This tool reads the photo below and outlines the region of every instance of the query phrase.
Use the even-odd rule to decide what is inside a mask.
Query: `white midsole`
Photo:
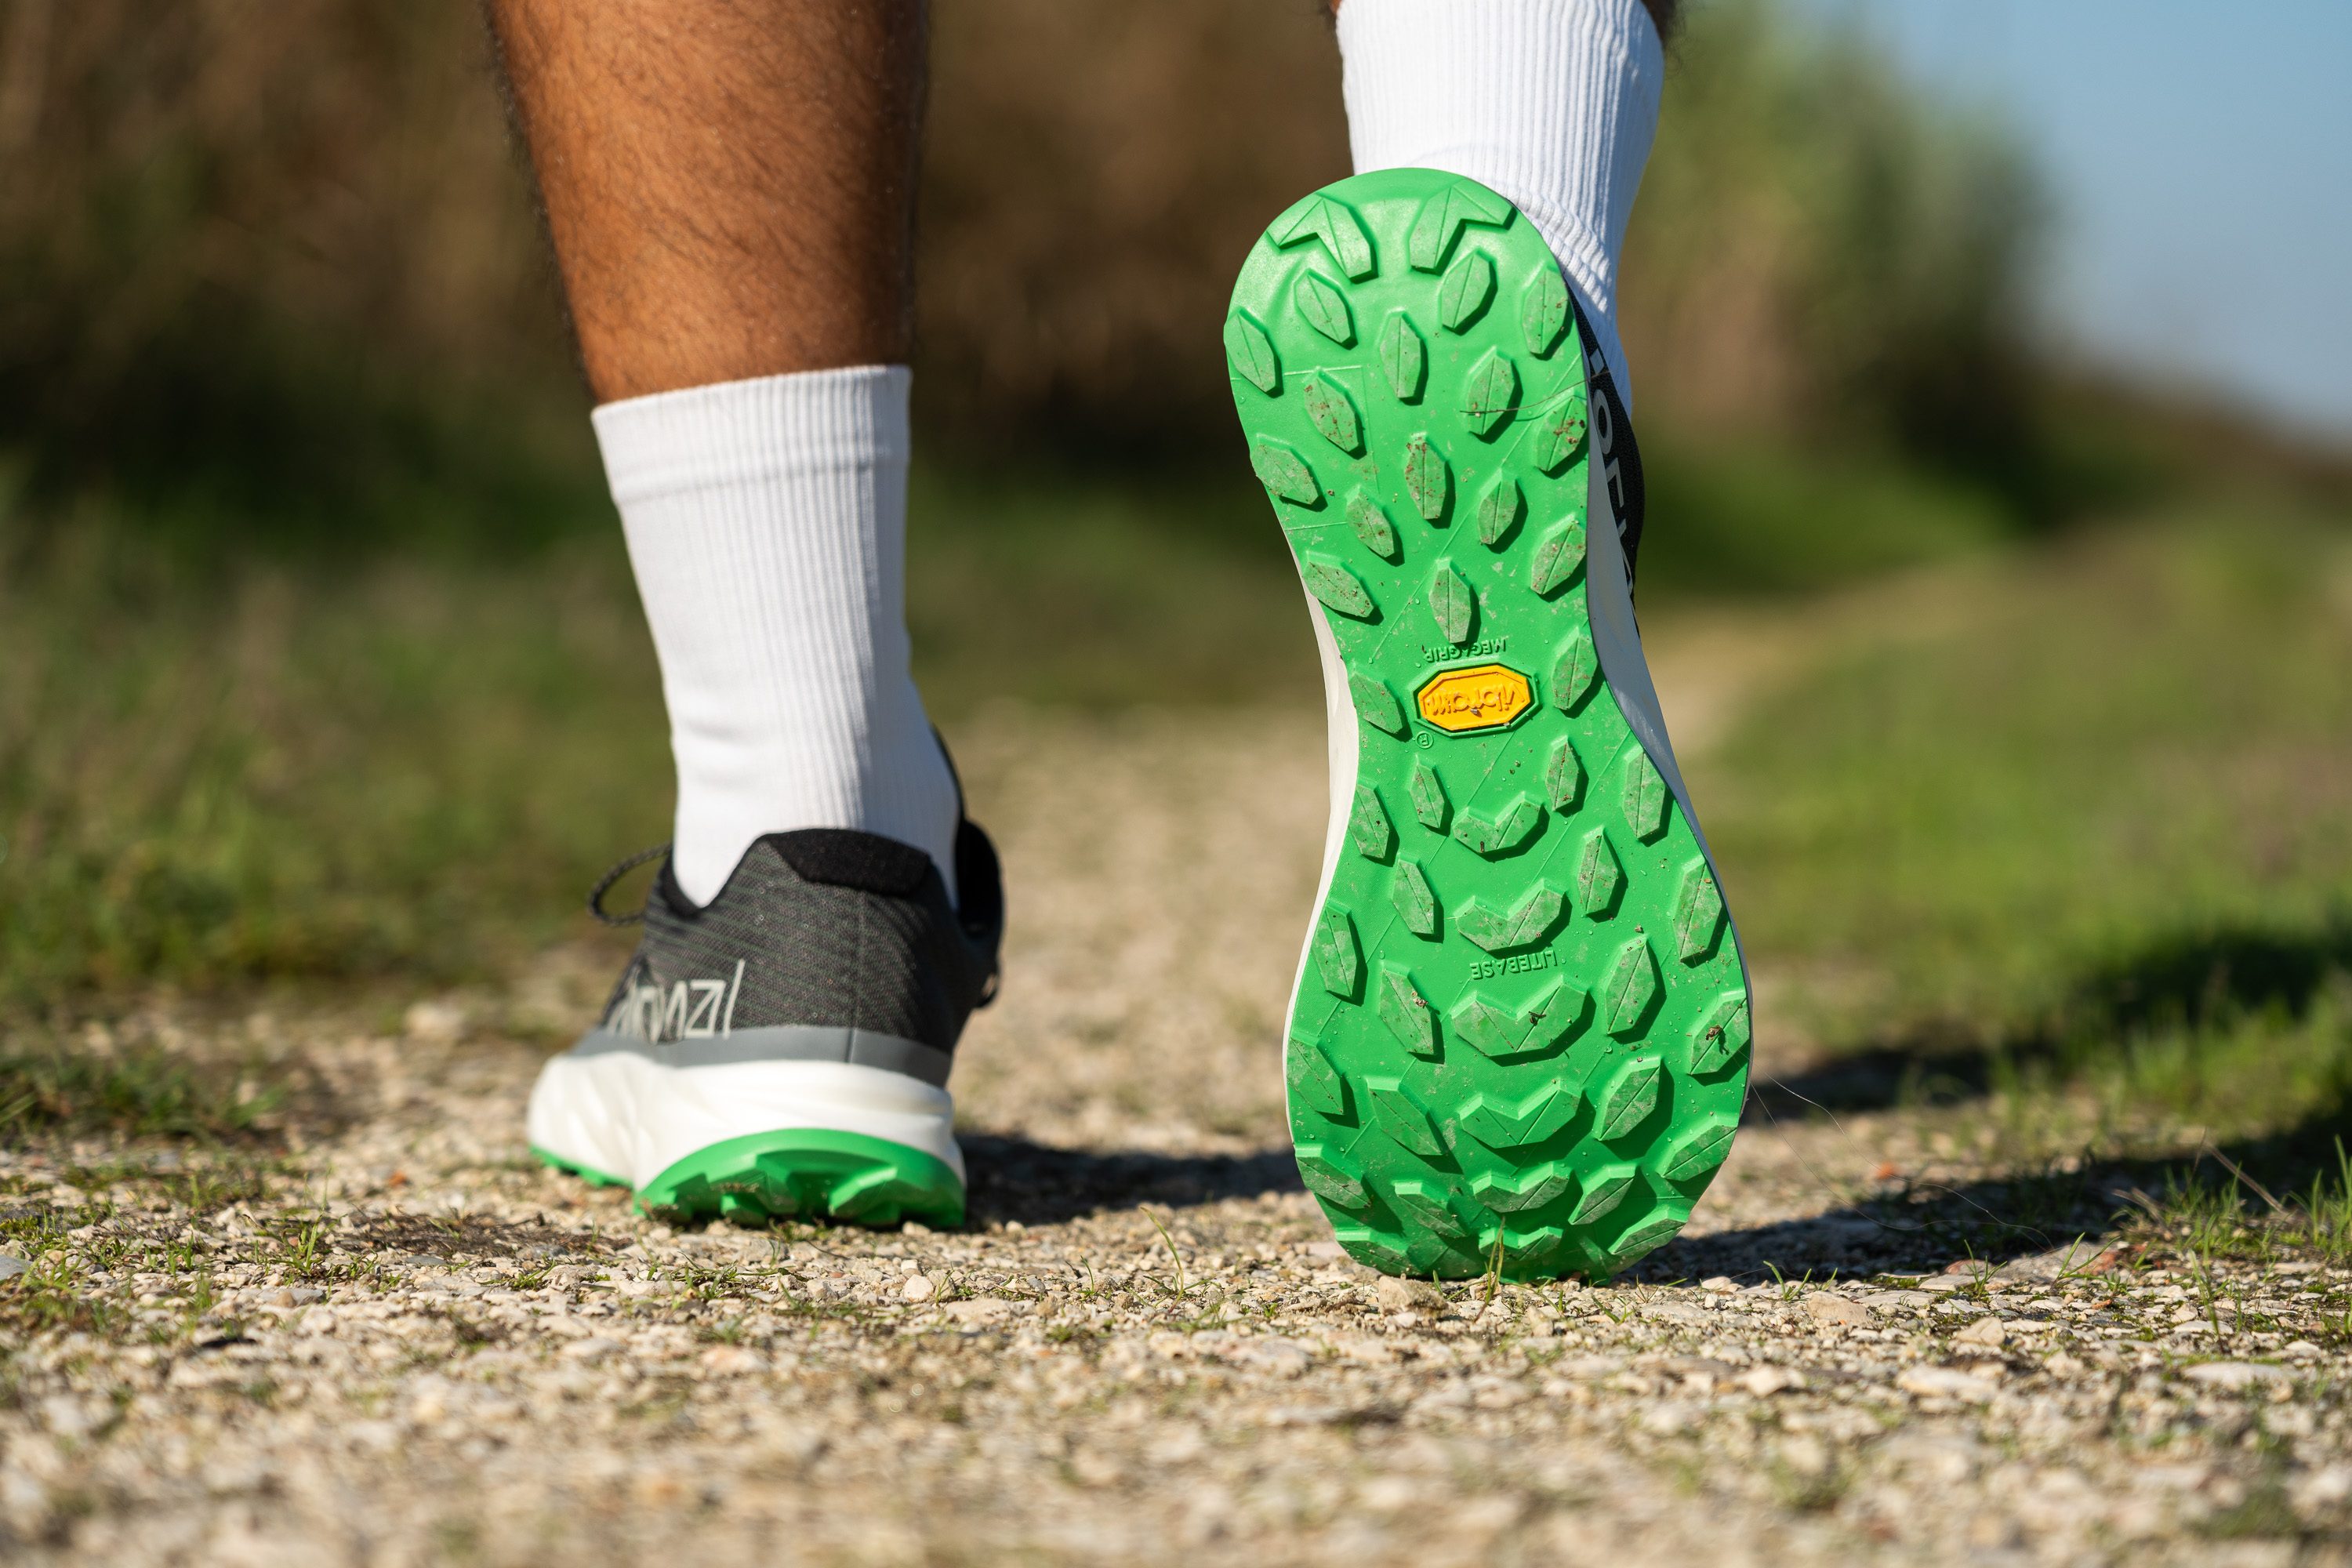
[[[1302,574],[1301,588],[1306,596],[1321,663],[1326,695],[1328,805],[1325,849],[1318,889],[1310,909],[1309,926],[1294,974],[1294,983],[1284,1016],[1284,1069],[1286,1120],[1289,1120],[1287,1055],[1291,1046],[1287,1021],[1295,1016],[1312,948],[1315,919],[1328,896],[1342,851],[1359,773],[1359,721],[1346,668],[1322,605],[1307,591]]]
[[[527,1116],[528,1141],[551,1155],[641,1188],[678,1161],[717,1142],[753,1134],[802,1128],[855,1133],[908,1146],[941,1160],[963,1181],[965,1160],[952,1131],[953,1107],[949,1092],[901,1073],[856,1064],[818,1061],[775,1061],[674,1068],[626,1050],[560,1056],[546,1063],[530,1096]]]

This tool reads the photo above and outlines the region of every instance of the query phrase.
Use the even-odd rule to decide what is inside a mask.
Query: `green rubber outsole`
[[[595,1187],[625,1187],[629,1184],[623,1179],[560,1155],[533,1143],[529,1152],[541,1163],[558,1171],[578,1176]]]
[[[720,1217],[748,1226],[793,1217],[887,1228],[914,1218],[942,1228],[960,1226],[965,1215],[965,1187],[950,1167],[934,1156],[908,1146],[857,1133],[814,1129],[790,1129],[732,1138],[706,1147],[671,1165],[639,1190],[637,1202],[647,1213],[663,1216]]]
[[[961,1225],[965,1212],[965,1186],[949,1165],[922,1151],[860,1134],[812,1129],[793,1129],[742,1136],[708,1146],[668,1167],[635,1194],[638,1207],[651,1215],[673,1218],[719,1218],[748,1226],[792,1217],[887,1228],[915,1218],[947,1229]],[[627,1182],[534,1145],[530,1152],[543,1163],[600,1186],[628,1186]]]
[[[1728,1152],[1746,1090],[1750,1002],[1735,938],[1708,861],[1669,787],[1625,722],[1600,667],[1586,602],[1587,394],[1568,291],[1546,243],[1505,198],[1472,181],[1432,171],[1399,169],[1342,180],[1294,205],[1272,225],[1241,271],[1224,332],[1233,390],[1253,457],[1309,591],[1327,611],[1360,719],[1358,784],[1345,846],[1316,921],[1286,1047],[1289,1114],[1300,1170],[1351,1256],[1388,1272],[1609,1277],[1674,1236]]]

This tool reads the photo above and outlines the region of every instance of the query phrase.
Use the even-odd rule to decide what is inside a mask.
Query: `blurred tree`
[[[68,480],[170,463],[211,470],[214,447],[299,469],[331,466],[389,386],[561,372],[566,353],[522,179],[509,153],[477,20],[460,0],[9,0],[0,22],[0,442],[29,447],[37,468]]]
[[[920,226],[921,403],[936,426],[992,439],[1044,424],[1160,447],[1225,435],[1231,408],[1218,331],[1237,267],[1267,222],[1299,195],[1349,172],[1338,64],[1326,0],[1139,0],[1109,7],[1071,0],[999,0],[988,5],[935,9],[935,77]]]
[[[1717,0],[1698,12],[1675,56],[1659,134],[1629,237],[1622,313],[1643,405],[1692,431],[1874,436],[1919,453],[1962,458],[1993,440],[2016,440],[2028,399],[2006,395],[2026,373],[2021,327],[2044,204],[2025,157],[2000,130],[1917,97],[1853,38],[1807,35],[1789,27],[1765,0]]]
[[[310,507],[347,494],[356,472],[449,461],[450,439],[491,447],[531,409],[573,418],[580,401],[525,180],[503,129],[487,47],[469,0],[0,0],[0,441],[47,481],[226,485],[238,504]],[[1337,64],[1323,0],[1001,1],[938,8],[929,164],[922,195],[920,408],[930,428],[987,451],[1077,433],[1177,452],[1227,438],[1216,327],[1233,269],[1261,226],[1298,194],[1347,171]],[[1905,92],[1858,47],[1795,33],[1764,0],[1719,0],[1694,11],[1669,83],[1664,128],[1632,239],[1623,308],[1645,415],[1710,431],[1865,434],[1944,453],[2009,438],[1996,386],[2018,363],[2013,330],[2036,212],[2030,179],[2006,142]],[[499,393],[499,418],[432,424],[467,387]]]

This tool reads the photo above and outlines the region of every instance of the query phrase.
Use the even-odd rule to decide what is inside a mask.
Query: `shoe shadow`
[[[1649,1282],[1728,1276],[1746,1284],[1769,1279],[1935,1272],[1955,1258],[1974,1258],[1992,1264],[2111,1233],[2124,1208],[2118,1192],[2135,1184],[2162,1192],[2169,1166],[2132,1173],[2113,1170],[2053,1177],[2027,1175],[1899,1192],[1857,1205],[1677,1239],[1637,1265],[1623,1279]],[[1148,1205],[1179,1209],[1304,1191],[1290,1148],[1279,1146],[1238,1155],[1186,1155],[1059,1148],[1013,1135],[979,1133],[962,1138],[971,1172],[968,1223],[982,1226],[1010,1220],[1038,1226]]]
[[[1996,1267],[2015,1258],[2115,1238],[2135,1211],[2126,1194],[2165,1194],[2197,1186],[2231,1187],[2231,1164],[2275,1182],[2292,1194],[2299,1173],[2336,1173],[2343,1121],[2332,1107],[2292,1128],[2224,1147],[2230,1164],[2201,1156],[2112,1163],[2079,1171],[2020,1172],[1962,1183],[1895,1185],[1863,1201],[1804,1215],[1675,1239],[1621,1277],[1630,1282],[1662,1283],[1727,1276],[1740,1283],[1931,1274],[1964,1258]],[[1284,1145],[1237,1155],[1184,1155],[1057,1148],[1013,1135],[977,1134],[963,1139],[971,1172],[969,1222],[981,1226],[1013,1220],[1037,1226],[1150,1205],[1179,1209],[1304,1191],[1290,1149]]]
[[[1197,1206],[1270,1193],[1288,1194],[1304,1192],[1292,1152],[1286,1144],[1236,1155],[1173,1155],[1138,1151],[1095,1151],[1054,1147],[1014,1135],[981,1133],[961,1136],[969,1167],[968,1214],[970,1223],[983,1225],[1016,1220],[1025,1226],[1055,1224],[1108,1211],[1152,1204],[1172,1208]]]
[[[1956,1258],[1973,1258],[1992,1264],[2111,1234],[2124,1207],[2117,1192],[2135,1184],[2162,1192],[2167,1172],[2160,1168],[2132,1175],[2115,1171],[2053,1177],[2021,1176],[1897,1193],[1869,1203],[1675,1240],[1622,1277],[1629,1281],[1659,1282],[1728,1276],[1746,1285],[1780,1276],[1791,1279],[1937,1272]],[[979,1227],[1009,1221],[1041,1226],[1149,1205],[1173,1210],[1304,1191],[1292,1153],[1285,1145],[1238,1155],[1187,1155],[1057,1148],[1014,1135],[980,1134],[962,1138],[971,1175],[967,1222]]]
[[[2346,1107],[2326,1105],[2291,1126],[2219,1146],[2168,1158],[2116,1161],[2076,1171],[2021,1171],[1959,1184],[1896,1184],[1868,1199],[1810,1215],[1675,1239],[1643,1261],[1624,1278],[1640,1281],[1696,1280],[1720,1275],[1748,1284],[1777,1277],[1791,1279],[1929,1273],[1967,1258],[1998,1266],[2016,1258],[2116,1238],[2140,1212],[2130,1194],[2180,1202],[2204,1188],[2205,1200],[2237,1201],[2257,1223],[2268,1193],[2284,1194],[2290,1214],[2312,1185],[2343,1179]],[[2138,1233],[2160,1247],[2170,1245],[2152,1229]]]
[[[1958,1259],[1974,1259],[1996,1267],[2016,1258],[2052,1251],[2083,1239],[2098,1243],[2114,1235],[2126,1211],[2120,1192],[2135,1184],[2112,1170],[2050,1177],[2025,1175],[1899,1191],[1877,1199],[1814,1214],[1706,1234],[1678,1237],[1622,1277],[1635,1282],[1694,1281],[1724,1275],[1739,1283],[1935,1274]]]
[[[2233,1168],[2288,1196],[2344,1178],[2340,1140],[2352,1121],[2352,1068],[2341,1092],[2293,1124],[2222,1146],[2226,1163],[2200,1155],[2104,1163],[2090,1171],[2025,1171],[1948,1184],[1895,1185],[1819,1213],[1675,1239],[1624,1276],[1647,1282],[1727,1275],[1738,1280],[1917,1274],[1968,1258],[1992,1264],[2115,1235],[2129,1209],[2124,1194],[2236,1185]],[[2015,1066],[2038,1063],[2060,1079],[2092,1067],[2147,1029],[2196,1028],[2250,1016],[2302,1020],[2352,971],[2352,914],[2303,927],[2207,929],[2163,937],[2079,976],[2051,1016],[1984,1043],[1916,1034],[1779,1079],[1757,1079],[1748,1113],[1759,1121],[1817,1113],[1920,1108],[1983,1097]],[[1230,1156],[1055,1148],[1010,1133],[965,1137],[971,1177],[969,1209],[975,1223],[1050,1224],[1146,1204],[1179,1208],[1304,1190],[1287,1145]]]

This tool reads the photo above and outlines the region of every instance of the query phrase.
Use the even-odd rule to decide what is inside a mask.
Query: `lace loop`
[[[643,864],[667,854],[672,846],[666,842],[625,858],[607,870],[600,879],[589,895],[586,907],[593,917],[607,926],[623,927],[642,922],[644,916],[643,907],[635,912],[616,915],[604,909],[604,897],[628,873]]]

